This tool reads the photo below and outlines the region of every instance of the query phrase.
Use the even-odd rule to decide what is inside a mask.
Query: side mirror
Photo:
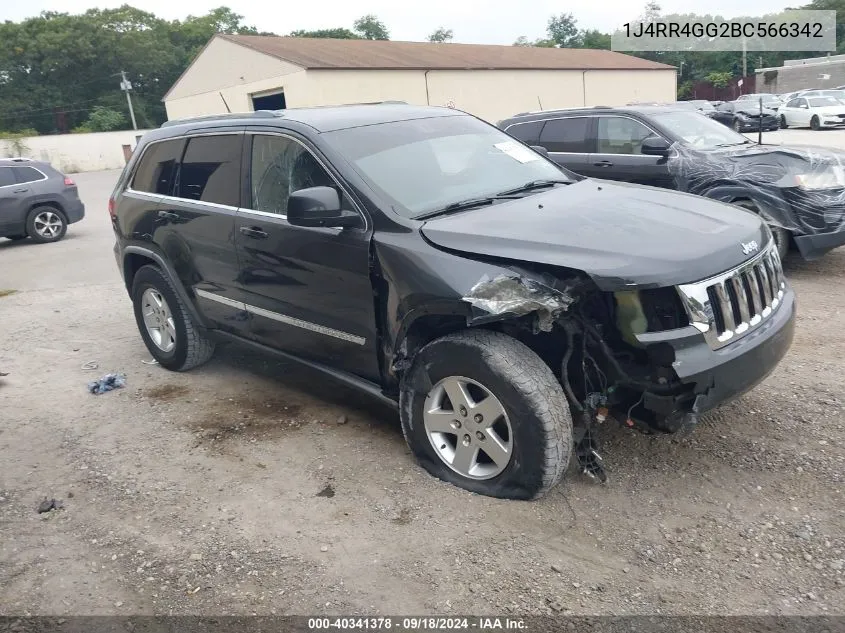
[[[549,158],[549,153],[547,149],[545,147],[536,145],[531,145],[530,147],[531,149],[547,158]]]
[[[641,153],[647,155],[666,156],[669,152],[670,145],[666,139],[658,136],[650,136],[643,140],[641,147]]]
[[[287,207],[287,220],[291,225],[309,227],[340,227],[357,226],[361,222],[358,214],[352,211],[342,209],[338,192],[334,187],[320,186],[298,190],[290,194]]]

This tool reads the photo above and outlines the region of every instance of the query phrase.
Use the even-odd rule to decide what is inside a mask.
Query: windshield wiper
[[[723,143],[715,145],[715,147],[727,147],[748,144],[754,144],[754,142],[748,139],[745,140],[745,141],[733,143]]]
[[[413,219],[418,220],[428,219],[434,217],[460,211],[487,205],[494,203],[497,197],[483,197],[477,198],[469,199],[449,204],[439,209],[414,216]]]
[[[569,184],[572,182],[568,180],[552,179],[543,179],[541,180],[535,180],[527,183],[519,187],[501,192],[497,195],[504,196],[540,189],[552,187],[558,184]]]

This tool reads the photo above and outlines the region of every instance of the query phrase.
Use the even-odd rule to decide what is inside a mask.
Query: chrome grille
[[[775,245],[771,244],[767,250],[734,269],[703,281],[677,286],[692,325],[704,334],[711,348],[718,349],[747,334],[771,316],[781,304],[786,287],[780,260]]]

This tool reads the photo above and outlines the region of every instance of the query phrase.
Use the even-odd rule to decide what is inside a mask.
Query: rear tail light
[[[64,185],[69,187],[71,186],[75,186],[76,183],[69,177],[65,176],[64,179]]]
[[[115,202],[114,198],[110,197],[108,201],[108,208],[109,214],[113,220],[116,216],[115,211]]]

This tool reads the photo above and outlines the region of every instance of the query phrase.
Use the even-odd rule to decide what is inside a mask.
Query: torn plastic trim
[[[537,326],[540,331],[550,332],[556,319],[576,301],[576,297],[572,294],[572,285],[562,290],[525,276],[516,274],[512,275],[503,274],[492,278],[486,275],[477,282],[462,299],[473,307],[473,313],[469,318],[469,325],[476,325],[500,319],[504,316],[518,317],[534,313],[537,317]]]

